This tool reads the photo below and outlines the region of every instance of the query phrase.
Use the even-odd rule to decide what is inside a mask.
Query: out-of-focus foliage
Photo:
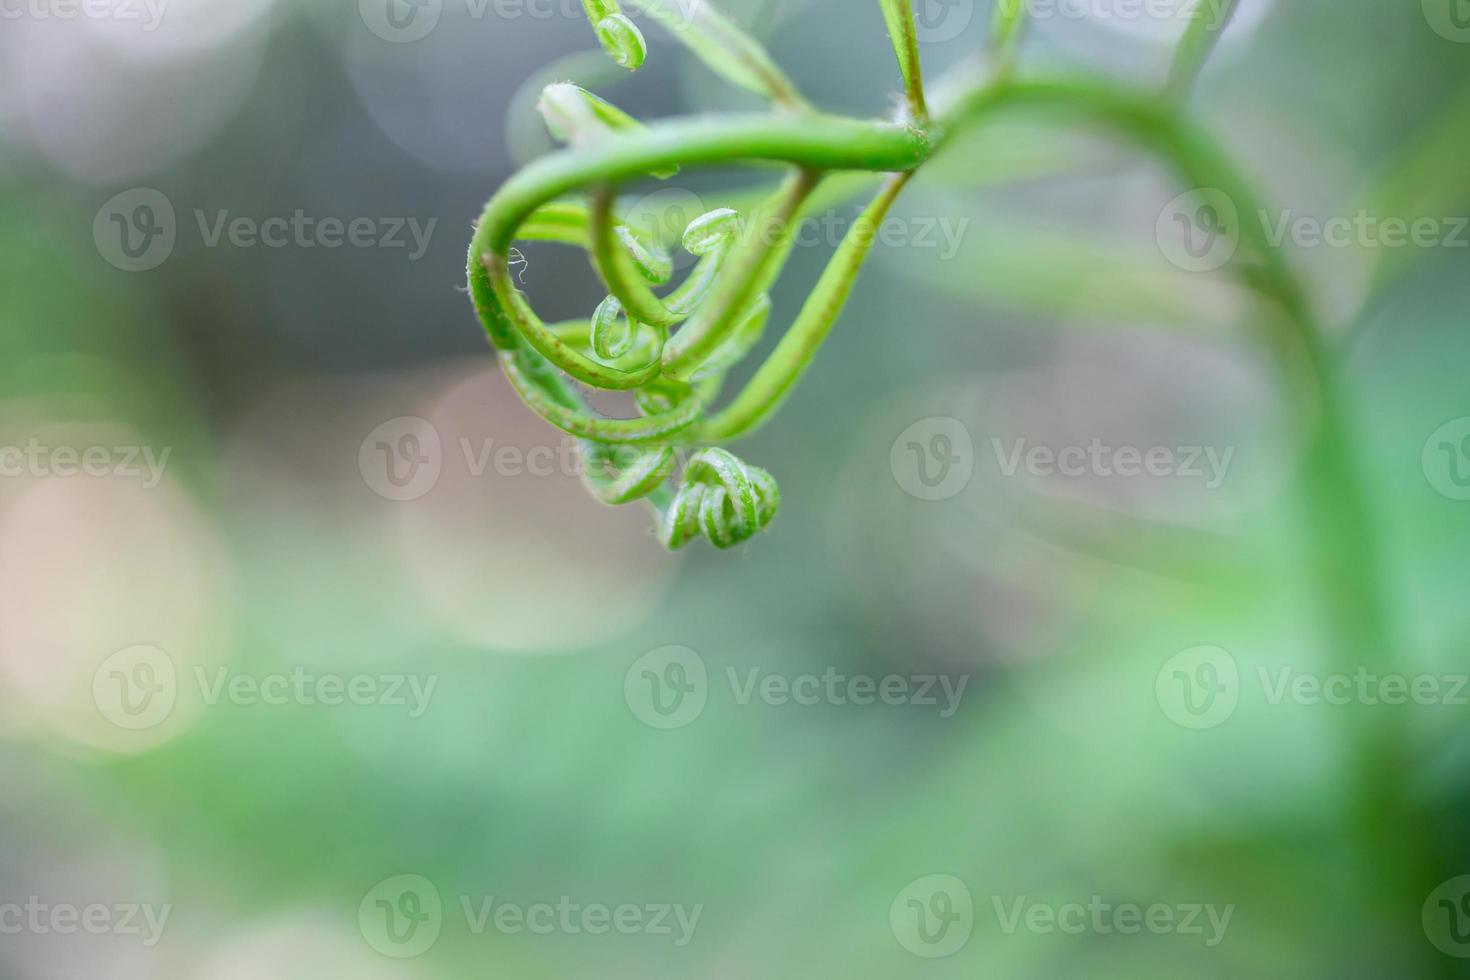
[[[136,449],[138,475],[60,476],[60,463],[0,478],[0,901],[170,905],[161,939],[35,930],[0,934],[0,974],[15,978],[764,976],[1303,977],[1456,975],[1413,909],[1382,893],[1350,814],[1362,791],[1353,746],[1387,724],[1411,733],[1403,767],[1424,823],[1404,832],[1428,845],[1417,875],[1448,881],[1467,872],[1464,705],[1306,704],[1268,696],[1278,677],[1340,672],[1303,554],[1304,518],[1289,488],[1302,463],[1274,377],[1246,339],[1252,307],[1227,280],[1178,270],[1158,245],[1158,219],[1177,190],[1133,151],[1090,133],[1006,125],[958,142],[897,207],[910,238],[879,250],[815,371],[753,448],[788,495],[778,529],[741,556],[663,556],[639,515],[601,509],[560,464],[563,447],[501,383],[460,291],[464,241],[486,193],[546,143],[504,135],[523,82],[594,44],[581,9],[442,3],[434,30],[414,41],[385,40],[357,2],[216,1],[169,5],[158,28],[25,17],[0,24],[0,447]],[[1466,200],[1468,53],[1413,4],[1243,2],[1193,108],[1264,188],[1269,205],[1298,217],[1434,218],[1448,235]],[[1347,385],[1383,552],[1374,566],[1392,609],[1397,673],[1445,679],[1465,673],[1467,504],[1435,463],[1465,415],[1470,251],[1443,240],[1433,247],[1287,247],[1349,359]],[[876,4],[727,4],[819,106],[867,114],[887,106],[899,80]],[[1048,68],[1161,81],[1170,49],[1124,20],[1034,19],[1024,50]],[[1086,446],[1232,449],[1224,480],[1006,474],[1013,446]],[[475,928],[485,897],[499,902],[702,906],[694,936]],[[574,60],[562,73],[644,118],[749,105],[690,58],[672,53],[615,82]],[[747,678],[839,675],[968,678],[958,706],[740,701]],[[438,942],[416,959],[385,958],[358,912],[378,883],[406,873],[432,881],[444,905]],[[1170,658],[1203,645],[1228,650],[1239,673],[1239,703],[1227,721],[1195,731],[1173,721],[1157,687]],[[974,902],[969,941],[946,959],[916,958],[890,920],[910,884],[937,873],[961,879]],[[1203,932],[1007,927],[1017,906],[1059,910],[1079,904],[1233,908],[1219,943]],[[920,500],[894,471],[904,432],[933,417],[956,420],[973,440],[973,476],[947,500]],[[694,650],[707,672],[707,705],[687,727],[659,730],[633,708],[640,657],[672,645]],[[161,265],[138,273],[105,245],[107,202],[138,187],[158,190],[172,205],[177,242]],[[156,724],[129,729],[103,711],[116,656],[140,645],[167,653],[177,700]],[[518,273],[551,320],[593,308],[601,287],[571,252],[536,248]],[[374,704],[264,703],[240,692],[273,676],[374,682]],[[368,464],[430,431],[440,439],[433,489],[406,500]],[[986,44],[987,10],[920,41],[931,76]],[[313,218],[312,247],[232,244],[229,221]],[[787,320],[831,252],[819,233],[772,295]],[[761,189],[703,172],[668,188],[714,208]],[[320,221],[371,219],[372,246],[321,246]],[[856,209],[834,193],[813,218],[838,225]],[[948,255],[939,222],[963,229]]]

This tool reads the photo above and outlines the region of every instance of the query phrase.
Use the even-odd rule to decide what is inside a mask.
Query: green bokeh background
[[[411,45],[376,38],[350,0],[199,3],[170,10],[151,36],[27,15],[0,24],[0,444],[168,448],[164,481],[25,474],[0,479],[0,902],[168,904],[162,939],[0,931],[0,976],[30,978],[882,977],[1456,977],[1470,941],[1457,942],[1431,890],[1468,873],[1466,706],[1274,703],[1262,678],[1375,670],[1455,684],[1467,668],[1470,511],[1431,436],[1468,414],[1470,247],[1288,247],[1338,345],[1380,555],[1374,561],[1396,643],[1369,666],[1331,645],[1299,494],[1300,439],[1248,327],[1262,313],[1221,274],[1175,269],[1156,229],[1176,193],[1158,167],[1099,134],[1011,121],[966,138],[911,186],[897,212],[907,223],[967,221],[955,256],[920,246],[879,249],[816,367],[776,421],[738,451],[779,478],[786,499],[775,527],[739,553],[662,555],[643,511],[599,508],[570,475],[471,465],[486,447],[555,452],[561,443],[508,393],[461,290],[464,245],[483,201],[519,164],[551,147],[528,108],[526,80],[577,77],[641,117],[749,106],[651,28],[648,68],[620,77],[593,58],[581,13],[474,17],[449,0],[435,33]],[[1273,204],[1296,215],[1453,219],[1470,211],[1470,46],[1433,29],[1435,2],[1244,3],[1241,24],[1203,77],[1194,107]],[[819,105],[862,115],[886,110],[896,78],[876,4],[728,3]],[[1234,462],[1218,488],[1198,480],[1006,475],[997,444],[1088,445],[1229,448]],[[208,247],[195,215],[287,216],[435,220],[428,249]],[[1169,57],[1124,20],[1052,19],[1027,35],[1025,72],[1101,73],[1141,85],[1158,81]],[[701,907],[692,937],[476,930],[461,907],[495,902]],[[729,679],[757,675],[965,678],[958,706],[742,703]],[[427,707],[204,702],[195,678],[411,676],[434,687]],[[93,678],[109,657],[140,644],[164,650],[179,674],[178,704],[157,726],[130,732],[98,710]],[[93,239],[94,218],[113,196],[139,186],[160,190],[177,210],[178,245],[156,270],[120,271]],[[691,649],[709,673],[704,712],[676,731],[645,725],[624,685],[641,656],[671,645]],[[443,442],[434,489],[409,502],[383,499],[359,456],[376,427],[406,415],[428,419]],[[1015,903],[1057,911],[1074,904],[1231,908],[1221,941],[1186,931],[1004,927]],[[935,417],[959,420],[975,472],[960,492],[935,502],[908,494],[901,434]],[[387,957],[373,923],[375,887],[399,875],[421,876],[442,899],[438,942],[414,958]],[[1204,645],[1226,650],[1238,670],[1235,711],[1209,728],[1187,728],[1171,695],[1171,658]],[[960,880],[974,907],[963,948],[936,959],[903,928],[912,884],[938,874]],[[601,297],[580,255],[528,248],[525,285],[549,320],[587,314]],[[778,326],[788,321],[831,250],[800,247],[774,296]],[[962,34],[923,48],[932,75],[984,45],[984,4]],[[718,172],[670,182],[711,205],[751,189],[752,173]],[[1404,802],[1392,826],[1357,819],[1365,779]],[[1403,755],[1389,772],[1364,763],[1379,740]]]

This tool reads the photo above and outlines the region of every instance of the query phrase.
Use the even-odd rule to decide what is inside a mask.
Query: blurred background
[[[644,509],[605,510],[582,490],[568,441],[530,415],[501,380],[463,290],[463,252],[484,201],[518,167],[553,148],[532,106],[544,83],[573,78],[643,118],[752,106],[649,23],[650,64],[635,76],[610,67],[571,0],[0,0],[0,759],[0,976],[30,978],[878,977],[1454,977],[1470,953],[1466,554],[1470,546],[1469,237],[1470,12],[1457,0],[1307,4],[1246,0],[1203,79],[1193,109],[1258,184],[1279,232],[1339,350],[1372,524],[1341,531],[1380,545],[1361,556],[1393,641],[1366,660],[1333,636],[1303,499],[1301,436],[1277,375],[1250,338],[1258,310],[1214,260],[1211,217],[1146,158],[1096,132],[1008,120],[965,137],[910,186],[830,342],[777,421],[737,450],[780,480],[785,504],[774,528],[735,554],[661,552]],[[816,104],[865,117],[889,110],[898,81],[876,3],[727,0]],[[1183,24],[1176,4],[1059,0],[1034,10],[1022,70],[1158,84]],[[795,312],[861,200],[861,182],[826,196],[777,291],[770,345]],[[517,274],[547,320],[587,315],[602,297],[583,255],[529,247]],[[983,0],[922,0],[919,27],[930,78],[984,47],[989,11]],[[770,175],[733,169],[629,189],[658,217],[748,198]]]

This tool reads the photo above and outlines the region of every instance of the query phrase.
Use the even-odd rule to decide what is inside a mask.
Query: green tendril
[[[666,548],[678,550],[702,534],[718,549],[725,550],[749,540],[770,525],[779,510],[780,494],[776,482],[766,471],[747,465],[726,450],[714,448],[695,454],[685,471],[683,484],[665,515],[661,536]]]
[[[1173,117],[1170,100],[1101,85],[1013,81],[1008,66],[1023,24],[1024,4],[999,0],[993,14],[991,48],[1003,58],[961,67],[927,96],[910,0],[878,0],[898,61],[907,107],[896,120],[842,118],[815,113],[759,43],[706,0],[626,0],[670,32],[721,77],[770,99],[771,113],[668,119],[645,125],[597,95],[567,82],[545,86],[537,106],[549,131],[568,148],[539,159],[510,178],[486,206],[471,244],[467,274],[474,305],[513,389],[542,419],[583,441],[590,491],[610,505],[646,500],[660,509],[663,543],[675,549],[702,535],[718,548],[737,546],[770,525],[780,499],[773,477],[714,444],[746,436],[772,418],[804,375],[841,314],[882,222],[910,179],[959,130],[1005,108],[1027,107],[1101,121],[1160,154],[1197,186],[1219,186],[1243,204],[1252,200],[1203,140]],[[714,409],[727,377],[758,345],[774,312],[770,294],[796,243],[795,231],[825,178],[842,172],[888,176],[834,255],[775,349],[724,408]],[[739,163],[784,166],[788,171],[776,192],[746,213],[718,206],[687,221],[677,244],[698,261],[674,286],[673,241],[626,220],[619,211],[619,190],[635,181]],[[545,324],[509,272],[512,249],[525,240],[583,248],[608,293],[589,318]],[[587,15],[607,52],[624,68],[637,68],[647,55],[642,35],[616,0],[583,0]],[[1283,263],[1267,244],[1248,240],[1257,261],[1241,277],[1306,323],[1306,305]],[[1177,54],[1170,90],[1178,90],[1197,74],[1235,3],[1223,0],[1222,17],[1192,23]],[[609,418],[588,407],[576,386],[633,393],[638,418]],[[674,457],[685,449],[693,454],[680,476]]]

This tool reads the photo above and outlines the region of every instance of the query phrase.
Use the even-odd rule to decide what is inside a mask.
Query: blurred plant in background
[[[635,75],[594,51],[580,3],[255,3],[9,8],[0,27],[0,399],[0,750],[11,778],[0,798],[0,964],[15,977],[764,975],[1449,976],[1466,953],[1464,555],[1470,428],[1463,384],[1470,39],[1450,2],[1300,6],[1242,0],[1196,85],[1188,115],[1235,159],[1254,195],[1203,196],[1108,129],[1014,111],[954,134],[895,203],[821,362],[747,450],[783,482],[784,520],[737,556],[666,557],[641,519],[587,499],[579,443],[534,422],[484,356],[457,295],[464,233],[485,192],[552,148],[533,106],[552,81],[595,89],[658,132],[664,116],[761,109],[693,58],[674,57],[633,5],[625,11],[654,50]],[[833,2],[724,4],[812,106],[866,118],[899,86],[879,6]],[[1029,4],[1012,84],[1105,76],[1110,92],[1167,87],[1188,24],[1183,5]],[[853,225],[870,177],[832,176],[807,203],[770,308],[794,311]],[[619,200],[627,224],[674,242],[691,219],[724,207],[750,213],[772,186],[690,166],[643,197]],[[1323,454],[1320,379],[1273,368],[1284,269],[1318,321],[1351,463]],[[552,323],[586,316],[610,291],[565,251],[531,242],[511,274]],[[914,40],[931,80],[988,48],[992,11],[964,1],[915,5]],[[588,394],[597,412],[625,415],[626,403]]]

